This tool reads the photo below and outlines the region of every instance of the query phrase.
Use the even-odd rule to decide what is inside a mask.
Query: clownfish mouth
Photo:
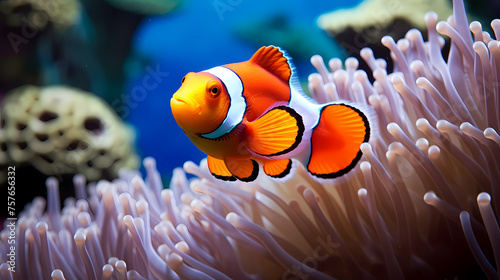
[[[189,104],[186,100],[186,99],[183,98],[176,94],[174,94],[172,98],[172,101],[174,101],[187,104],[189,105],[190,101]]]
[[[201,107],[192,100],[188,98],[181,96],[177,94],[174,94],[171,100],[171,106],[174,107],[182,107],[186,108],[194,114],[198,114],[201,110]]]

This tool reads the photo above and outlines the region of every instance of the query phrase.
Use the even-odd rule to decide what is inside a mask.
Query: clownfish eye
[[[220,92],[219,91],[218,87],[215,86],[211,88],[211,91],[212,95],[216,95]]]
[[[209,92],[212,98],[214,98],[218,96],[220,94],[221,90],[220,85],[216,84],[210,84],[208,88],[208,92]]]

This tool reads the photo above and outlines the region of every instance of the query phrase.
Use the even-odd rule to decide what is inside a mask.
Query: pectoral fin
[[[296,148],[301,143],[304,130],[304,125],[301,117],[296,111],[289,107],[285,106],[279,106],[272,109],[254,121],[247,123],[248,148],[257,154],[264,156],[275,156],[285,154]]]

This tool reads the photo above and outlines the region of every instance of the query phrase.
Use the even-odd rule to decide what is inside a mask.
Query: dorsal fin
[[[250,61],[260,66],[279,78],[285,83],[289,83],[291,77],[293,72],[293,66],[291,63],[291,59],[286,53],[278,47],[272,46],[268,46],[266,47],[262,47],[251,57]]]
[[[317,103],[311,97],[304,93],[300,84],[296,70],[291,57],[290,57],[286,51],[276,46],[271,45],[266,47],[262,47],[251,57],[250,62],[254,63],[267,70],[267,71],[281,79],[284,82],[289,84],[291,88],[301,95],[309,101],[313,103]]]

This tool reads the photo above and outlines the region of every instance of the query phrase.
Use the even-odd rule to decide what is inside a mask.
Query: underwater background
[[[71,161],[75,168],[64,169],[68,163],[41,155],[43,163],[51,168],[38,168],[28,156],[16,161],[9,150],[14,148],[29,154],[32,148],[27,140],[11,140],[11,135],[0,130],[1,147],[0,168],[3,172],[8,164],[15,164],[20,170],[18,184],[33,188],[34,192],[25,198],[27,202],[37,195],[44,195],[46,189],[38,187],[48,175],[57,176],[62,185],[71,185],[73,173],[82,173],[77,165],[83,164],[85,169],[98,167],[100,162],[112,162],[115,171],[104,171],[95,177],[113,179],[119,167],[139,168],[139,160],[148,156],[154,157],[164,181],[169,183],[173,168],[181,166],[188,160],[198,162],[206,156],[192,144],[177,125],[170,111],[170,98],[180,85],[180,81],[186,73],[204,70],[219,65],[247,60],[262,45],[277,45],[289,52],[297,68],[299,76],[307,93],[307,76],[314,71],[309,58],[316,53],[327,59],[336,57],[343,60],[349,56],[357,56],[362,47],[371,47],[378,57],[383,57],[390,63],[388,50],[380,44],[380,38],[387,33],[400,38],[413,26],[411,21],[404,18],[387,19],[384,13],[377,12],[382,17],[361,29],[347,28],[336,33],[320,28],[317,21],[320,15],[340,9],[352,9],[362,1],[357,0],[341,1],[272,1],[224,0],[202,1],[176,0],[81,0],[2,0],[0,4],[0,69],[0,100],[3,104],[2,127],[10,121],[6,117],[9,106],[13,112],[19,108],[2,102],[9,91],[24,85],[45,86],[62,85],[85,91],[101,98],[131,129],[128,134],[134,148],[125,150],[133,156],[121,155],[101,160],[98,156],[105,158],[111,148],[97,148],[95,158],[76,163]],[[485,1],[466,4],[475,19],[491,19],[499,10],[497,1]],[[434,2],[407,1],[423,5],[422,10],[436,10],[439,5],[448,7],[442,11],[444,18],[451,13],[451,0]],[[73,140],[62,148],[66,160],[72,152],[87,148],[88,142]],[[407,3],[396,1],[373,1],[384,11],[389,11],[394,3]],[[22,98],[17,98],[18,105],[28,111],[32,105]],[[72,104],[85,112],[90,105],[77,102]],[[22,123],[16,123],[16,135],[27,126]],[[364,15],[351,18],[350,23],[362,22]],[[45,141],[46,135],[35,134],[39,142]],[[125,157],[127,164],[115,163]],[[360,68],[369,71],[361,60]],[[100,123],[93,125],[98,133]]]
[[[499,228],[500,200],[500,18],[500,0],[365,0],[361,2],[212,0],[208,1],[158,0],[0,0],[0,190],[7,195],[7,212],[0,212],[0,280],[35,279],[194,279],[398,279],[500,279],[500,233]],[[220,181],[210,174],[205,157],[188,139],[172,118],[170,99],[186,73],[248,59],[260,46],[274,44],[288,51],[296,64],[303,89],[320,104],[342,100],[372,105],[378,119],[370,125],[371,141],[361,144],[362,160],[350,172],[334,180],[315,180],[307,166],[298,161],[289,180],[276,180],[261,175],[251,184]]]

